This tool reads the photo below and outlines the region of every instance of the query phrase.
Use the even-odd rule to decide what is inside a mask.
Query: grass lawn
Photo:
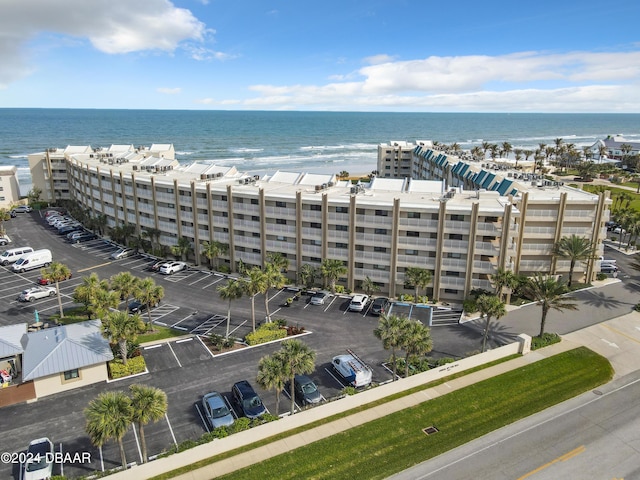
[[[640,210],[640,194],[636,194],[635,192],[629,190],[618,188],[611,186],[607,186],[607,190],[611,191],[611,198],[614,198],[615,196],[623,193],[631,195],[633,199],[630,204],[631,209]],[[582,187],[585,191],[593,193],[595,190],[595,186],[586,184]],[[638,184],[633,183],[627,186],[636,187]]]
[[[426,460],[499,428],[589,390],[610,380],[614,372],[606,359],[582,347],[492,378],[400,412],[395,413],[350,430],[235,472],[221,478],[235,479],[276,478],[350,478],[357,472],[357,477],[370,479],[383,478]],[[420,429],[435,425],[441,431],[429,436],[425,435]]]

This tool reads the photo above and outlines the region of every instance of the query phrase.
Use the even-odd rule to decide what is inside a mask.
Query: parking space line
[[[333,297],[329,304],[324,310],[324,312],[327,312],[330,307],[331,307],[338,297],[335,295],[333,295]]]
[[[82,269],[79,269],[78,272],[79,273],[91,270],[97,268],[103,267],[104,266],[109,265],[113,262],[107,262],[105,263],[96,265]]]
[[[198,334],[196,337],[201,344],[211,356],[212,358],[216,357],[214,355],[209,348],[207,348],[202,339]]]
[[[168,346],[177,362],[180,368],[181,366],[182,368],[182,364],[181,364],[170,343],[167,343]]]
[[[136,444],[138,451],[140,461],[141,465],[143,462],[143,458],[139,441],[138,434],[136,429],[135,422],[132,422],[132,428]]]
[[[203,287],[201,288],[204,289],[205,289],[218,283],[223,280],[224,280],[224,277],[219,277],[221,278],[217,278],[214,282],[209,283]]]
[[[345,387],[344,383],[337,378],[334,374],[332,374],[334,373],[326,368],[324,370],[335,380],[337,381],[340,386]]]
[[[162,344],[154,344],[156,345],[152,345],[144,347],[144,350],[148,350],[158,348],[162,346]]]
[[[176,344],[181,343],[189,342],[193,341],[193,337],[190,338],[178,340],[175,342]]]
[[[247,324],[248,321],[246,320],[245,319],[242,323],[235,328],[229,332],[230,335],[246,324]]]
[[[208,433],[210,433],[210,430],[208,426],[208,423],[203,416],[200,410],[198,403],[195,403],[194,405],[204,425],[207,432]]]
[[[178,444],[175,437],[174,433],[168,418],[168,416],[165,412],[165,418],[170,431],[172,437],[175,445],[177,446]]]
[[[171,328],[177,328],[177,325],[190,318],[194,315],[193,314],[189,314],[180,320],[171,325]]]
[[[206,272],[199,271],[199,273],[202,273],[203,275],[202,277],[195,281],[188,284],[190,286],[191,286],[202,281],[203,280],[208,279],[211,275],[210,273]]]

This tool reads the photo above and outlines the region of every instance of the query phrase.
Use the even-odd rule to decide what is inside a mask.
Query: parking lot
[[[139,377],[86,387],[41,399],[34,403],[3,407],[3,435],[0,439],[0,450],[17,452],[35,438],[47,436],[64,452],[90,452],[92,461],[88,464],[55,465],[55,475],[63,468],[66,475],[87,475],[90,471],[116,467],[120,461],[117,445],[109,441],[101,450],[92,446],[84,430],[83,409],[102,391],[125,390],[134,383],[153,385],[165,391],[170,402],[166,418],[145,428],[149,456],[154,456],[179,442],[196,439],[209,430],[199,406],[203,395],[215,389],[230,403],[231,385],[244,378],[253,385],[270,412],[276,411],[276,393],[259,389],[255,381],[259,359],[278,350],[279,344],[268,344],[214,356],[201,338],[212,333],[225,334],[228,304],[217,296],[216,289],[227,281],[226,277],[204,268],[193,268],[170,275],[148,271],[155,259],[142,254],[114,260],[109,257],[120,247],[102,239],[71,245],[44,224],[37,212],[20,216],[5,223],[12,242],[7,248],[26,245],[36,248],[49,248],[53,253],[53,259],[67,265],[73,273],[73,277],[59,284],[64,309],[73,306],[73,290],[82,283],[82,278],[94,272],[103,280],[124,270],[140,277],[150,276],[165,289],[165,299],[150,312],[154,323],[172,327],[188,335],[169,342],[142,348],[149,372]],[[324,398],[331,399],[339,395],[344,385],[331,368],[331,358],[351,348],[372,368],[375,384],[391,381],[391,373],[382,365],[391,355],[372,334],[378,319],[370,314],[368,306],[363,312],[348,312],[350,297],[337,295],[328,299],[324,305],[311,305],[306,294],[286,307],[286,299],[293,296],[292,290],[269,291],[269,302],[272,319],[283,318],[290,324],[304,327],[306,334],[302,339],[316,352],[316,369],[310,375]],[[42,322],[59,309],[56,296],[23,304],[15,300],[21,291],[34,285],[40,274],[39,270],[16,274],[0,266],[0,325],[34,321],[36,309]],[[434,356],[459,356],[478,349],[480,337],[477,331],[456,325],[433,327]],[[231,336],[242,338],[251,331],[251,301],[244,297],[232,303],[230,327]],[[140,462],[139,435],[133,426],[123,438],[128,461]],[[424,321],[428,311],[396,303],[393,313],[405,313]],[[264,322],[264,302],[261,294],[255,298],[256,321]],[[0,478],[19,477],[10,465],[0,465]],[[288,392],[281,394],[280,412],[287,412],[289,403]]]

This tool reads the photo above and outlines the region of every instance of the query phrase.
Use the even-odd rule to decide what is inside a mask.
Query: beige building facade
[[[20,189],[17,174],[17,167],[13,166],[0,166],[0,208],[8,209],[20,202]]]

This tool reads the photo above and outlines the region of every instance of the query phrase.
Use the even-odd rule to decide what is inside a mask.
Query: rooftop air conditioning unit
[[[200,177],[201,180],[203,180],[207,178],[207,175],[205,174],[201,174]]]
[[[358,188],[356,187],[351,187],[350,190],[350,194],[357,194]]]
[[[137,165],[133,165],[132,169],[135,171],[139,170],[138,169],[138,166]]]
[[[322,185],[315,185],[315,191],[317,192],[322,190]]]
[[[327,183],[323,183],[322,185],[322,189],[326,189],[328,188],[328,184]]]
[[[334,182],[331,181],[326,184],[329,188],[334,186]]]
[[[258,175],[254,175],[253,177],[255,181],[258,181],[260,178],[260,176]],[[222,173],[220,173],[220,176],[222,176]]]

